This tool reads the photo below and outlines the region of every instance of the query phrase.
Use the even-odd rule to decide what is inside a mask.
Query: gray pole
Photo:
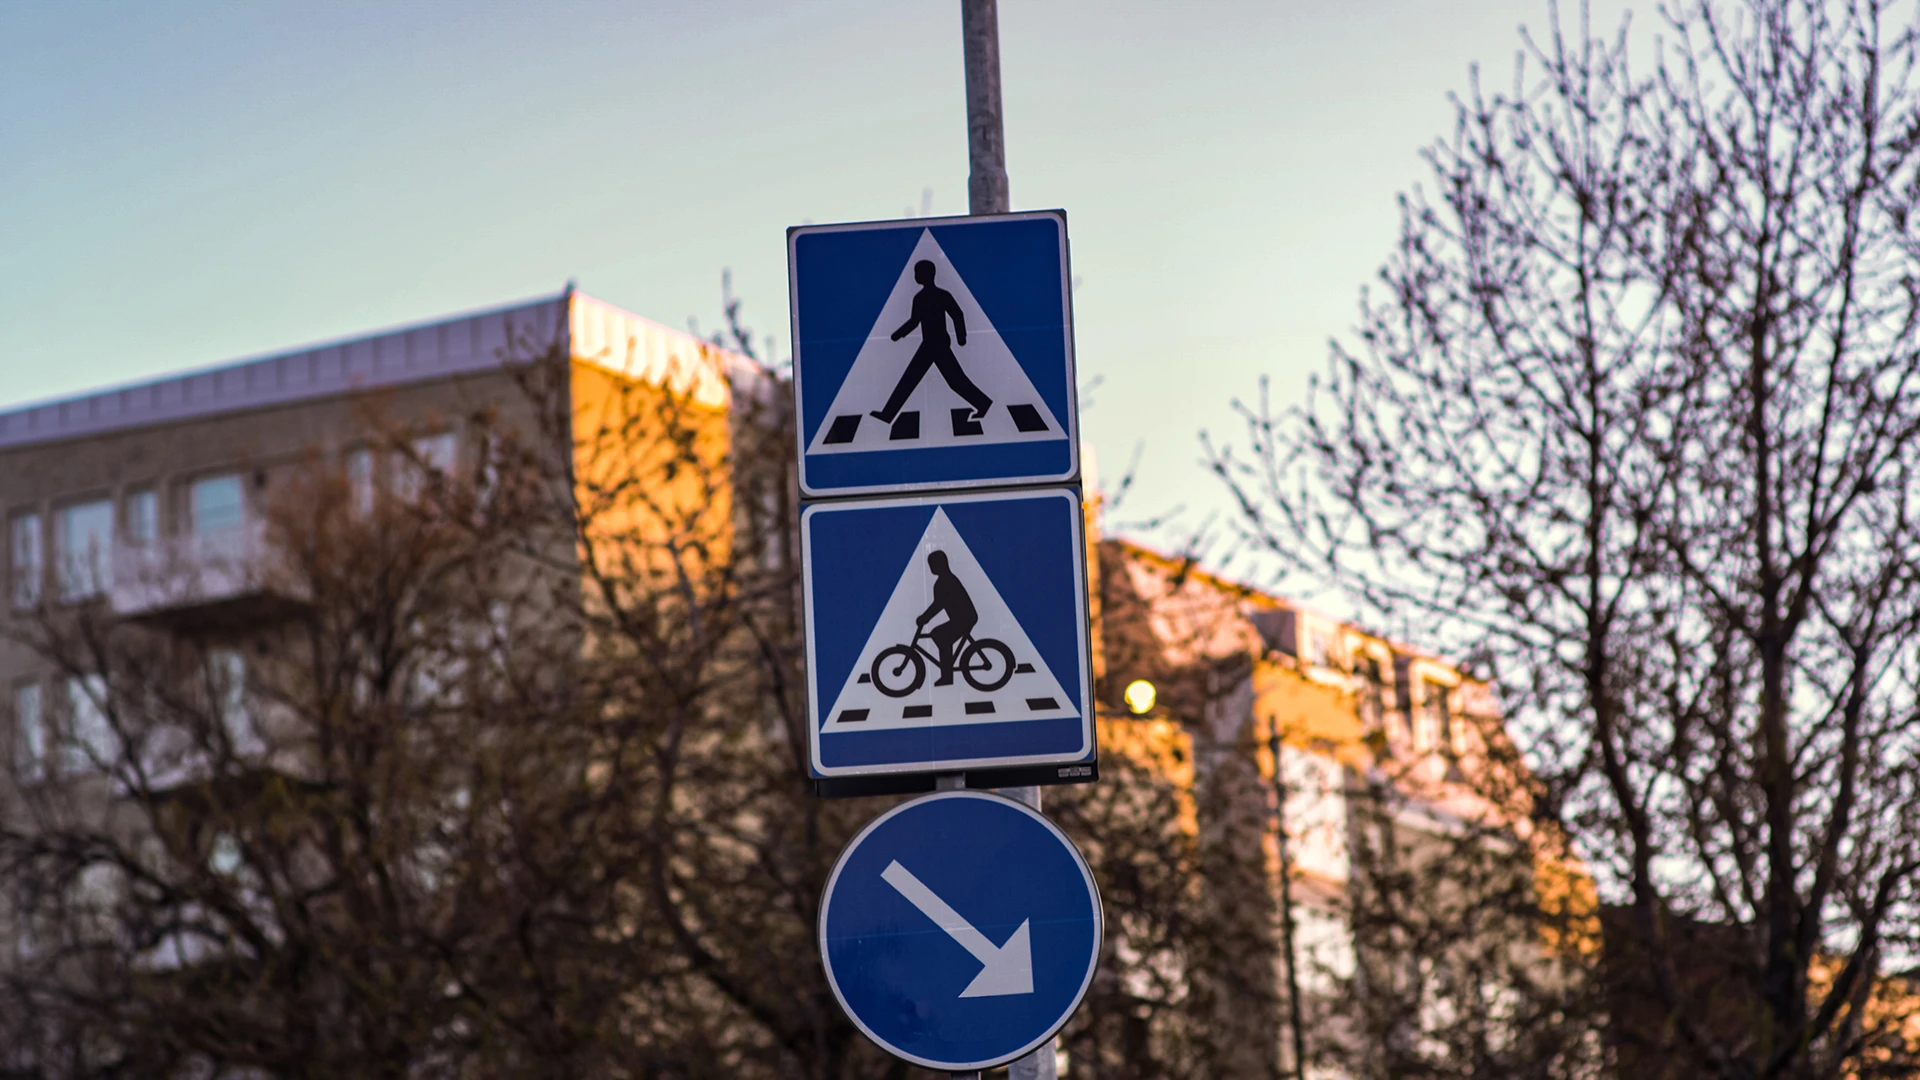
[[[996,0],[961,0],[964,47],[970,175],[968,185],[970,214],[977,215],[1009,212],[1010,206],[1002,112]],[[1009,1080],[1056,1080],[1056,1040],[1051,1040],[1009,1066]],[[1041,808],[1041,789],[1037,785],[999,789],[1001,793],[1037,810]],[[954,1073],[955,1080],[980,1075]]]
[[[1002,117],[997,12],[997,0],[961,0],[964,45],[970,175],[968,182],[970,214],[1004,213],[1010,210]]]

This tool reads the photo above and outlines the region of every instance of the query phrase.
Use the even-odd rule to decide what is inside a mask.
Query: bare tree
[[[1544,825],[1570,828],[1609,908],[1604,928],[1607,1048],[1616,1067],[1646,1076],[1823,1077],[1909,1074],[1915,1067],[1910,982],[1895,977],[1920,949],[1920,654],[1920,541],[1912,515],[1920,474],[1920,130],[1914,9],[1861,0],[1756,0],[1669,8],[1658,63],[1644,76],[1631,67],[1626,29],[1607,41],[1561,28],[1527,42],[1513,90],[1462,98],[1453,135],[1427,150],[1435,189],[1403,200],[1401,242],[1363,306],[1357,343],[1340,347],[1306,407],[1283,415],[1249,407],[1247,448],[1214,454],[1255,543],[1473,659],[1495,678],[1535,776],[1520,807]]]
[[[873,807],[814,800],[796,762],[804,745],[786,393],[769,372],[749,364],[625,377],[620,356],[583,364],[554,343],[524,339],[505,360],[520,390],[461,423],[475,452],[459,470],[437,471],[412,442],[422,419],[368,401],[362,435],[394,465],[379,496],[323,456],[276,470],[256,593],[280,607],[230,631],[117,617],[103,604],[48,608],[23,631],[66,690],[45,781],[23,787],[0,827],[0,877],[28,959],[0,972],[0,1065],[22,1076],[165,1075],[252,1070],[274,1076],[905,1076],[840,1013],[820,975],[812,935],[820,887],[842,843]]]
[[[815,944],[820,888],[845,842],[886,800],[819,801],[807,785],[789,390],[770,368],[740,357],[752,344],[730,303],[732,357],[630,378],[619,355],[583,361],[555,342],[522,338],[504,358],[511,385],[471,416],[424,416],[398,396],[365,400],[353,442],[383,463],[384,483],[325,453],[269,467],[266,556],[250,567],[247,618],[122,617],[105,603],[51,606],[15,627],[53,672],[60,737],[39,780],[10,793],[0,823],[6,918],[31,945],[23,962],[0,970],[0,1076],[580,1076],[898,1078],[925,1074],[879,1052],[843,1014],[824,981]],[[1108,667],[1162,687],[1157,715],[1136,719],[1101,705],[1102,783],[1054,791],[1049,809],[1090,856],[1111,927],[1093,991],[1062,1037],[1077,1076],[1275,1076],[1280,1058],[1268,793],[1247,693],[1251,655],[1231,589],[1182,617],[1170,638],[1126,573],[1123,545],[1103,544],[1096,599]],[[454,427],[470,451],[455,468],[421,451],[418,435]]]
[[[285,605],[253,625],[183,629],[114,617],[101,605],[49,610],[28,631],[65,690],[42,784],[26,787],[0,838],[0,859],[28,956],[4,975],[6,1041],[23,1075],[159,1075],[243,1067],[297,1076],[404,1075],[423,1068],[446,1071],[481,1046],[515,1060],[573,1060],[605,1005],[591,987],[546,978],[582,948],[605,899],[579,880],[558,888],[527,888],[540,867],[516,848],[560,849],[591,737],[565,678],[578,638],[548,619],[554,582],[515,560],[539,490],[508,475],[487,491],[433,472],[397,437],[391,447],[412,491],[360,505],[341,469],[313,459],[281,481],[267,518],[273,558],[252,565],[260,603]],[[156,567],[150,588],[188,587],[201,566]]]

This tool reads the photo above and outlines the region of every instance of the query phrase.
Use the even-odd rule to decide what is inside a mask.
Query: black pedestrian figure
[[[934,575],[931,605],[916,618],[916,630],[924,630],[925,624],[936,615],[944,612],[947,620],[926,634],[937,646],[940,675],[934,686],[947,686],[953,683],[957,644],[968,638],[978,621],[977,611],[966,589],[950,569],[947,555],[937,550],[928,554],[928,565]]]
[[[913,299],[910,319],[891,335],[892,340],[899,341],[917,326],[921,328],[921,343],[884,407],[869,414],[890,425],[931,366],[936,366],[951,389],[973,408],[972,421],[980,420],[991,406],[992,400],[967,377],[954,354],[947,332],[946,319],[951,316],[954,326],[954,342],[964,348],[967,338],[962,312],[951,294],[935,285],[936,266],[931,260],[919,260],[914,267],[915,279],[922,287]],[[945,681],[951,682],[951,671],[946,670]]]

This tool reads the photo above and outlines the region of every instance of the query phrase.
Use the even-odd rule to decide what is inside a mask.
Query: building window
[[[69,679],[65,681],[68,730],[61,747],[61,763],[64,773],[78,773],[112,767],[116,754],[116,740],[105,710],[107,690],[106,681],[102,676],[94,675]]]
[[[413,444],[414,453],[429,470],[442,475],[450,475],[455,467],[457,445],[455,435],[450,432],[417,438]]]
[[[412,441],[410,457],[403,457],[396,462],[395,490],[398,497],[406,501],[416,501],[424,490],[429,476],[447,477],[451,475],[456,464],[457,448],[456,436],[451,432],[419,437]]]
[[[31,962],[43,956],[55,941],[48,932],[46,916],[36,908],[35,901],[24,888],[19,888],[15,894],[8,913],[14,929],[14,951],[16,959],[22,962]],[[23,1063],[31,1063],[30,1050],[18,1059]],[[31,1075],[32,1069],[22,1070]]]
[[[243,857],[243,851],[237,838],[227,832],[216,835],[210,849],[208,859],[208,866],[213,872],[222,876],[232,876],[240,869]]]
[[[126,497],[125,506],[124,537],[129,544],[143,546],[153,543],[158,539],[159,529],[157,492],[151,488],[133,491]]]
[[[48,742],[42,688],[38,683],[26,683],[15,687],[13,698],[14,769],[16,777],[23,783],[37,782],[45,778]]]
[[[1381,664],[1376,656],[1363,655],[1356,666],[1360,677],[1360,709],[1364,730],[1370,734],[1385,731],[1386,687]]]
[[[1421,712],[1416,728],[1416,748],[1422,752],[1451,750],[1449,687],[1436,681],[1422,679],[1421,692]]]
[[[252,722],[247,699],[247,663],[244,653],[235,648],[215,648],[208,653],[208,678],[211,701],[217,717],[234,753],[244,755],[258,754],[263,748],[263,743]]]
[[[86,865],[75,875],[67,895],[68,913],[71,919],[71,926],[81,941],[98,942],[112,940],[117,924],[117,910],[126,895],[126,881],[123,870],[110,863],[99,862]]]
[[[27,609],[39,604],[44,576],[44,558],[42,524],[39,513],[16,514],[10,521],[10,548],[11,590],[13,605],[16,609]]]
[[[1310,623],[1303,627],[1299,658],[1306,664],[1314,666],[1322,666],[1327,662],[1325,637],[1317,625]]]
[[[193,481],[189,489],[189,514],[191,530],[195,535],[211,535],[232,531],[243,527],[246,519],[245,497],[241,479],[238,474],[222,474]]]
[[[112,549],[113,510],[111,500],[101,499],[62,507],[55,515],[55,538],[58,554],[56,569],[61,601],[74,601],[104,593],[110,584]]]
[[[374,470],[375,458],[373,451],[364,448],[350,451],[346,458],[346,470],[349,487],[350,504],[354,512],[363,516],[370,516],[375,506],[376,491]]]
[[[505,465],[505,448],[497,435],[483,430],[476,435],[479,440],[479,463],[475,492],[476,503],[483,510],[492,507],[500,491]]]

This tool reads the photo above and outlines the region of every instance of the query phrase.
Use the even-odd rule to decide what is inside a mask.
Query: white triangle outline
[[[823,735],[859,732],[1012,722],[1048,718],[1078,718],[1080,714],[944,511],[937,508],[841,688],[831,702],[821,729]],[[925,677],[917,691],[903,697],[890,697],[862,677],[870,674],[875,656],[888,647],[910,641],[916,632],[915,619],[930,604],[932,576],[925,557],[935,550],[946,552],[950,571],[959,578],[973,602],[979,617],[972,636],[1000,640],[1012,651],[1015,665],[1030,665],[1031,671],[1017,672],[998,691],[979,692],[957,673],[951,686],[935,687],[938,665],[924,660]],[[966,711],[984,701],[993,705],[992,713]],[[1034,707],[1029,701],[1051,700],[1054,708]],[[908,716],[909,709],[926,709],[928,716]]]
[[[1001,444],[1065,439],[1067,434],[929,229],[924,229],[808,447],[808,455]],[[966,321],[967,344],[955,348],[965,374],[993,401],[977,435],[955,435],[951,412],[968,404],[948,386],[937,369],[929,370],[900,409],[919,413],[919,437],[893,441],[888,426],[869,413],[882,408],[921,343],[918,328],[897,343],[890,338],[893,331],[908,320],[919,285],[913,278],[913,266],[923,258],[936,264],[935,283],[952,294]],[[1046,429],[1021,432],[1009,407],[1031,405]],[[849,441],[827,444],[836,419],[843,416],[859,417],[854,436]]]

